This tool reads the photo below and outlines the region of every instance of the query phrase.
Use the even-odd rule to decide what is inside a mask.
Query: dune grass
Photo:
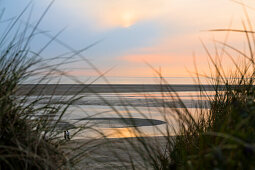
[[[255,165],[254,162],[255,157],[254,152],[255,151],[254,138],[255,130],[254,123],[254,96],[255,92],[254,85],[254,67],[253,52],[250,51],[252,55],[245,60],[249,60],[243,65],[238,64],[239,60],[233,60],[233,71],[230,75],[230,78],[225,76],[224,69],[212,60],[214,66],[216,71],[215,78],[212,82],[215,87],[215,93],[214,98],[209,99],[210,103],[210,108],[207,112],[202,112],[200,117],[197,122],[190,120],[186,122],[182,121],[181,124],[182,127],[180,135],[176,137],[173,148],[170,155],[171,160],[170,167],[174,169],[209,169],[213,168],[222,169],[253,169]],[[224,85],[224,91],[220,91],[218,88],[219,85]]]
[[[0,40],[0,149],[0,169],[68,169],[75,168],[79,160],[83,159],[85,154],[94,149],[85,149],[81,152],[76,152],[72,153],[64,148],[68,142],[63,137],[63,131],[72,129],[71,138],[83,131],[87,129],[92,129],[94,128],[86,124],[81,126],[76,124],[70,125],[65,122],[63,118],[71,104],[84,96],[78,95],[79,91],[66,99],[65,93],[69,94],[68,91],[58,96],[59,103],[51,104],[54,97],[54,90],[47,96],[43,95],[46,87],[37,89],[41,83],[47,83],[52,80],[51,75],[56,74],[69,77],[62,70],[57,67],[73,62],[73,58],[93,45],[88,46],[83,49],[78,51],[70,50],[68,59],[57,62],[62,56],[55,57],[48,59],[41,58],[41,54],[57,37],[62,31],[52,37],[36,52],[30,49],[34,37],[45,33],[39,30],[39,25],[49,9],[53,2],[53,0],[40,17],[33,27],[27,23],[22,22],[22,19],[29,9],[30,3],[27,6],[18,16],[9,20],[5,31],[1,33]],[[27,82],[28,79],[34,83],[30,85],[29,90],[26,90],[23,94],[19,94],[20,84]],[[75,151],[92,142],[88,140],[87,142],[73,147],[71,151]],[[28,23],[31,14],[29,14],[27,21]],[[47,64],[50,60],[52,64]],[[64,98],[66,102],[61,102]],[[42,103],[41,101],[47,101]]]
[[[245,9],[247,23],[243,22],[243,29],[217,29],[209,31],[217,31],[234,32],[238,32],[244,35],[248,47],[248,51],[234,47],[231,43],[214,41],[216,52],[212,53],[202,41],[202,44],[211,62],[211,75],[203,75],[211,80],[209,84],[213,85],[214,89],[213,98],[204,90],[199,78],[201,74],[197,70],[195,82],[201,85],[200,96],[208,96],[209,105],[209,109],[203,109],[208,103],[199,102],[195,117],[185,105],[178,95],[170,87],[168,95],[172,96],[171,98],[175,100],[175,103],[163,102],[161,103],[163,110],[158,110],[161,112],[164,119],[168,124],[165,130],[166,134],[162,132],[162,138],[153,142],[148,142],[149,140],[143,137],[143,132],[137,127],[134,134],[138,138],[134,141],[126,138],[126,142],[131,145],[132,151],[137,153],[137,157],[133,157],[128,152],[132,169],[157,169],[161,170],[166,169],[255,169],[255,88],[254,84],[255,66],[254,56],[255,46],[255,39],[252,24]],[[231,70],[226,70],[220,61],[222,57],[229,58],[232,62],[232,66]],[[171,125],[173,116],[178,124],[178,128],[173,129]],[[161,80],[162,84],[167,84],[160,72],[155,70]],[[139,157],[144,162],[137,162],[138,158]],[[128,147],[122,146],[123,151]],[[141,113],[146,119],[147,115]],[[162,91],[162,96],[167,94]],[[156,126],[155,130],[161,131]],[[170,132],[175,131],[175,136]],[[128,115],[132,118],[132,113]],[[114,153],[117,157],[119,153]],[[180,105],[183,109],[179,109]],[[130,113],[128,109],[125,110]]]
[[[14,44],[18,42],[13,42],[5,49],[1,49],[0,66],[0,92],[1,96],[0,101],[0,130],[0,143],[1,147],[0,156],[0,165],[1,169],[19,169],[23,167],[25,169],[43,169],[56,168],[61,164],[58,164],[66,160],[64,156],[57,148],[52,141],[53,139],[53,133],[48,129],[52,122],[47,115],[55,115],[60,108],[52,107],[46,105],[41,107],[35,107],[36,103],[41,99],[39,98],[31,102],[27,102],[27,97],[17,97],[15,94],[19,84],[30,74],[28,69],[37,62],[27,58],[28,51],[21,46],[19,49],[20,44]],[[39,114],[40,112],[46,116],[39,119],[33,117]]]
[[[222,50],[226,57],[231,58],[233,67],[231,71],[226,71],[222,65],[217,62],[221,56],[212,57],[212,55],[204,44],[203,45],[211,61],[212,65],[214,78],[211,82],[215,88],[215,93],[214,97],[209,99],[210,103],[210,108],[207,112],[202,112],[200,118],[196,121],[181,122],[182,129],[180,135],[177,136],[170,154],[171,161],[169,168],[178,169],[255,169],[255,148],[254,141],[255,127],[254,110],[255,106],[254,99],[255,95],[254,78],[255,72],[253,43],[255,42],[254,35],[248,14],[245,11],[249,28],[244,23],[243,30],[239,30],[246,38],[247,45],[249,50],[247,51],[235,48],[230,43],[222,42],[217,43],[221,46],[215,49],[218,50]],[[227,31],[225,32],[237,31],[234,29],[224,29],[222,30],[210,30],[213,31]],[[224,85],[224,91],[219,90],[219,85]],[[232,51],[234,54],[230,55]]]

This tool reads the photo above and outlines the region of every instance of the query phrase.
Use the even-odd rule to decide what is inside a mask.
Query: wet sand
[[[153,169],[149,164],[145,149],[144,150],[142,143],[138,140],[143,140],[146,144],[154,149],[158,152],[164,152],[166,147],[167,140],[163,137],[144,137],[139,139],[137,138],[117,138],[105,139],[83,140],[74,140],[68,141],[66,145],[62,148],[66,152],[72,151],[70,157],[80,153],[86,153],[84,158],[78,163],[78,169],[100,170],[107,169],[132,169],[132,163],[138,169]],[[76,150],[72,150],[78,146],[83,146]],[[140,148],[139,149],[142,155],[140,155],[136,148]]]
[[[132,164],[138,169],[153,169],[146,160],[149,160],[148,156],[148,152],[146,152],[140,140],[141,139],[156,152],[165,152],[167,140],[162,135],[161,137],[119,138],[95,139],[95,138],[90,141],[89,139],[77,139],[69,141],[62,148],[64,152],[70,152],[72,156],[82,153],[86,153],[78,165],[77,169],[132,169]],[[136,84],[128,85],[121,84],[109,85],[104,85],[96,84],[92,85],[52,84],[46,85],[42,84],[38,85],[24,84],[19,87],[16,95],[31,95],[31,100],[38,95],[54,95],[57,99],[51,99],[50,102],[55,104],[60,103],[66,103],[65,100],[55,96],[71,95],[89,93],[127,93],[150,92],[168,92],[175,91],[177,92],[200,91],[200,86],[196,85],[140,85]],[[107,113],[108,117],[100,117],[72,118],[71,121],[89,121],[98,124],[103,128],[110,123],[112,129],[117,128],[123,128],[124,130],[128,127],[141,127],[145,126],[152,127],[156,125],[163,125],[167,122],[155,119],[128,118],[121,119],[116,117],[112,117]],[[139,98],[127,98],[125,103],[117,98],[110,97],[108,101],[108,106],[110,104],[114,106],[142,106],[147,108],[150,107],[163,107],[158,103],[162,103],[161,99],[154,99],[147,98],[143,99]],[[89,97],[84,99],[76,101],[73,105],[86,106],[90,105],[95,106],[102,106],[107,105],[100,99],[98,99]],[[59,128],[60,129],[71,128],[69,122],[63,122]],[[201,88],[208,91],[214,91],[213,86],[205,85]],[[191,109],[193,105],[188,98],[185,104],[189,105]],[[47,98],[41,103],[48,103],[47,96],[43,96]],[[139,154],[136,149],[136,148],[145,153]],[[73,149],[79,146],[79,149],[75,150]],[[154,155],[153,152],[149,155]]]

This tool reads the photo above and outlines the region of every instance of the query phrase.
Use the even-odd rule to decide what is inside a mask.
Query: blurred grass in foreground
[[[143,162],[137,162],[138,157],[133,157],[130,153],[130,160],[133,169],[195,169],[255,169],[255,85],[254,87],[255,65],[254,55],[255,47],[255,34],[245,6],[244,7],[244,12],[246,16],[246,22],[243,21],[243,29],[217,29],[209,31],[223,31],[227,33],[232,32],[237,32],[244,35],[248,47],[248,51],[236,48],[226,41],[224,42],[214,41],[215,47],[215,51],[213,55],[202,41],[203,46],[210,60],[211,75],[205,76],[211,78],[210,84],[214,86],[215,97],[208,97],[210,109],[202,109],[205,103],[198,103],[198,108],[195,117],[183,103],[176,92],[172,97],[177,98],[176,103],[170,105],[166,102],[162,102],[163,111],[161,110],[162,115],[168,124],[166,127],[167,134],[162,133],[163,137],[153,142],[148,142],[147,138],[140,137],[142,133],[139,128],[135,129],[137,140],[133,141],[128,139],[125,141],[132,146],[133,151],[137,153]],[[228,57],[232,62],[232,66],[231,70],[227,70],[221,63],[222,57]],[[173,128],[169,117],[175,117],[179,127],[175,129],[176,135],[172,136],[170,132]],[[161,79],[162,84],[167,84],[160,72],[156,70],[155,71]],[[196,74],[198,78],[194,80],[199,84],[201,75],[197,70]],[[201,84],[201,96],[208,95]],[[185,109],[177,109],[180,105]],[[169,88],[169,94],[173,90]],[[167,95],[163,91],[161,95]],[[224,86],[223,91],[220,87]],[[115,153],[117,157],[119,153]]]
[[[57,37],[63,31],[61,31],[54,36],[50,37],[49,41],[42,45],[38,52],[34,52],[30,48],[33,38],[38,35],[45,35],[45,32],[40,31],[38,27],[54,1],[52,1],[40,17],[33,27],[28,23],[31,16],[28,13],[27,22],[21,22],[30,7],[31,3],[16,17],[6,21],[6,29],[0,34],[0,169],[68,169],[75,168],[75,165],[90,151],[94,149],[85,149],[78,153],[74,152],[92,141],[89,140],[72,148],[72,153],[62,148],[69,142],[63,139],[63,130],[72,129],[71,138],[83,131],[87,129],[94,129],[86,125],[79,126],[67,124],[62,119],[70,105],[82,97],[80,94],[78,97],[79,91],[67,99],[65,103],[52,104],[51,101],[54,96],[54,91],[48,96],[46,104],[39,103],[46,98],[43,94],[44,89],[37,91],[37,95],[31,100],[30,96],[40,83],[46,83],[51,81],[51,75],[58,74],[56,75],[67,76],[62,70],[58,69],[59,66],[73,62],[73,58],[93,45],[91,45],[81,50],[77,51],[70,49],[69,56],[64,60],[60,60],[62,56],[46,59],[42,59],[40,55]],[[33,76],[33,86],[24,95],[16,95],[21,83],[25,82]],[[61,100],[65,98],[65,92],[57,99]],[[3,14],[1,12],[0,20]],[[48,64],[50,60],[52,64]]]
[[[245,36],[247,45],[249,50],[247,51],[238,49],[226,42],[216,42],[216,51],[221,50],[224,55],[222,56],[218,55],[214,56],[209,51],[206,46],[202,43],[211,61],[213,77],[216,77],[211,82],[215,87],[215,94],[214,98],[210,99],[210,110],[207,112],[202,112],[198,121],[193,121],[189,120],[187,123],[181,122],[182,127],[181,135],[177,136],[170,154],[171,162],[168,168],[177,169],[255,169],[255,92],[254,80],[255,70],[254,56],[255,44],[255,39],[252,25],[245,7],[243,5],[247,23],[243,21],[243,30],[227,29],[210,31],[226,31],[227,33],[237,31]],[[232,70],[226,71],[223,65],[219,62],[222,57],[227,57],[231,59],[232,63]],[[224,91],[220,91],[218,88],[219,85],[225,85]]]

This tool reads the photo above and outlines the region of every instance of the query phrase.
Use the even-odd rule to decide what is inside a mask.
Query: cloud
[[[98,29],[105,29],[109,28],[122,27],[126,28],[131,26],[135,24],[140,21],[149,20],[160,17],[168,11],[166,7],[168,3],[169,5],[169,0],[138,0],[140,1],[134,0],[95,0],[91,1],[77,0],[69,1],[71,0],[61,0],[61,5],[64,10],[69,11],[73,15],[74,15],[82,20],[82,18],[86,20],[90,20],[90,22],[96,25]]]
[[[82,32],[89,27],[93,30],[87,35],[96,34],[101,31],[98,36],[108,36],[107,43],[99,45],[93,51],[93,56],[97,56],[101,70],[109,63],[120,66],[112,72],[114,74],[127,75],[131,76],[140,75],[147,75],[152,73],[150,69],[143,61],[146,61],[157,67],[160,66],[172,75],[180,75],[186,71],[184,67],[193,68],[193,64],[192,51],[196,52],[198,67],[206,69],[207,57],[199,39],[200,36],[207,44],[213,37],[218,40],[224,41],[225,37],[225,33],[219,33],[201,32],[201,30],[206,30],[218,28],[227,28],[233,16],[232,28],[240,28],[240,16],[243,16],[242,8],[238,5],[227,0],[216,0],[212,1],[208,0],[86,0],[58,0],[56,6],[62,7],[60,14],[65,16],[70,15],[69,20],[77,23],[69,25],[79,27],[79,31],[76,32],[80,39]],[[244,37],[237,33],[231,33],[229,41],[240,47]],[[210,43],[209,48],[213,49],[214,45]],[[77,75],[86,74],[76,72]]]

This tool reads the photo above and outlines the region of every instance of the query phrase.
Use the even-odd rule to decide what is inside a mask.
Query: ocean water
[[[138,136],[161,136],[166,135],[168,128],[170,135],[175,135],[179,128],[177,114],[174,110],[176,107],[180,111],[184,111],[184,106],[179,104],[179,100],[181,100],[192,116],[196,119],[199,117],[198,113],[202,110],[207,111],[209,107],[207,99],[213,96],[213,92],[208,92],[207,95],[201,95],[199,91],[188,91],[182,92],[180,91],[177,98],[175,93],[171,92],[165,93],[158,92],[134,93],[101,93],[97,94],[89,93],[80,94],[81,99],[73,103],[68,109],[66,113],[63,117],[63,123],[67,125],[64,129],[69,129],[71,134],[76,133],[72,130],[72,126],[83,126],[84,130],[79,133],[74,137],[75,139],[98,138],[102,137],[103,135],[109,138],[133,137]],[[51,98],[51,104],[65,103],[67,101],[73,96],[65,96],[44,96],[44,100],[41,101],[41,105],[47,103]],[[30,98],[31,102],[37,96],[31,96]]]

